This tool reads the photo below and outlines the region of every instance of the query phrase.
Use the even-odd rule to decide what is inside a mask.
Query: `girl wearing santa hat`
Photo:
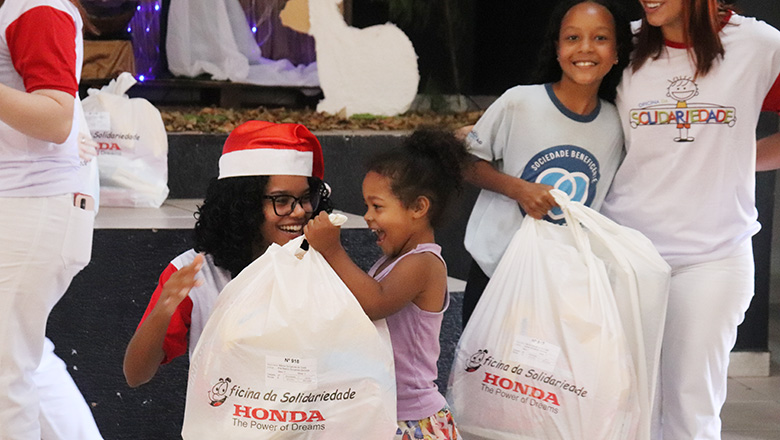
[[[128,385],[136,387],[151,380],[161,365],[169,362],[176,357],[194,349],[219,293],[228,282],[255,259],[262,255],[271,243],[282,245],[303,233],[303,227],[316,212],[331,210],[328,192],[323,182],[323,160],[320,142],[305,126],[297,124],[277,124],[261,121],[249,121],[236,128],[227,138],[219,164],[219,177],[210,183],[203,205],[198,208],[194,233],[195,246],[174,259],[163,272],[144,315],[127,348],[124,360],[124,372]]]

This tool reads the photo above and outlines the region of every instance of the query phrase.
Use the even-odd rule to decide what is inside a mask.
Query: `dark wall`
[[[515,85],[529,83],[537,60],[537,52],[542,42],[549,16],[558,1],[519,1],[491,0],[484,2],[486,7],[480,7],[475,14],[475,48],[473,94],[496,95]]]
[[[766,351],[768,347],[768,320],[771,285],[772,226],[776,200],[775,188],[776,184],[776,171],[757,173],[756,184],[756,201],[759,212],[759,218],[762,228],[753,238],[754,255],[756,268],[755,287],[755,295],[745,316],[745,320],[739,328],[735,349],[740,350],[751,350]],[[738,0],[735,4],[744,15],[757,17],[780,29],[780,8],[776,0]],[[778,115],[764,112],[761,116],[757,132],[759,138],[778,132]]]
[[[68,291],[53,310],[48,323],[47,335],[55,343],[55,353],[65,361],[71,375],[91,408],[95,419],[105,439],[180,439],[181,421],[186,385],[187,358],[181,357],[161,368],[153,382],[135,390],[126,385],[122,370],[124,351],[147,305],[160,273],[172,258],[190,247],[190,230],[96,230],[94,234],[92,259],[89,265],[75,277]]]
[[[771,24],[776,27],[780,27],[780,7],[776,0],[736,0],[734,3],[744,15],[757,17]]]
[[[459,89],[452,81],[448,57],[449,49],[441,34],[440,24],[442,19],[429,20],[425,29],[399,24],[411,39],[418,54],[421,77],[420,93],[453,93],[457,91],[465,94],[496,95],[517,84],[526,84],[530,82],[539,49],[551,12],[561,0],[530,1],[508,0],[472,0],[468,2],[457,2],[463,10],[458,30],[458,55],[461,83]],[[353,25],[361,28],[394,20],[383,1],[355,1],[353,5]],[[622,0],[631,18],[638,18],[641,12],[638,0]]]

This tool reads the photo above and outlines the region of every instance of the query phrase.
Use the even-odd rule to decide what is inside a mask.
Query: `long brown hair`
[[[694,61],[696,69],[696,76],[705,75],[711,70],[716,59],[724,57],[725,52],[719,34],[723,24],[724,17],[728,16],[729,8],[720,0],[683,0],[683,24],[684,44],[688,51],[689,56]],[[632,68],[634,72],[638,70],[650,59],[658,59],[665,47],[665,41],[660,27],[651,26],[644,17],[637,35],[634,57],[632,61]]]
[[[92,22],[89,15],[79,0],[69,0],[78,10],[81,16],[83,24],[83,29],[85,32],[89,32],[95,35],[99,35],[100,33],[99,31]]]

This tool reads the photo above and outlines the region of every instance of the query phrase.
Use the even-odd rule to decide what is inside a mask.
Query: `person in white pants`
[[[44,348],[40,364],[33,374],[33,379],[37,388],[40,400],[40,410],[41,440],[103,440],[89,407],[68,371],[65,362],[55,354],[53,342],[47,337],[44,341]],[[92,138],[80,102],[76,102],[76,109],[79,122],[78,150],[81,161],[79,171],[82,184],[81,193],[88,194],[94,198],[94,212],[96,216],[99,209],[99,179],[97,165],[97,144]]]
[[[721,433],[720,411],[726,399],[729,354],[737,339],[737,327],[742,321],[754,292],[754,266],[751,246],[745,246],[742,251],[731,257],[704,263],[673,267],[665,330],[663,335],[659,387],[653,419],[654,439],[720,439]]]
[[[79,194],[78,124],[75,113],[81,67],[83,61],[82,20],[76,0],[0,0],[0,96],[0,391],[0,438],[4,440],[41,440],[39,396],[33,377],[42,357],[48,314],[66,290],[72,278],[90,259],[94,218],[89,197]]]
[[[47,337],[44,341],[44,349],[41,361],[33,376],[40,398],[40,410],[41,440],[103,440],[88,405],[68,372],[65,362],[54,353],[54,344]]]
[[[737,327],[741,322],[753,296],[754,269],[751,238],[760,229],[755,201],[755,171],[780,168],[780,134],[756,142],[756,125],[761,111],[780,112],[780,31],[759,20],[737,14],[722,0],[641,0],[645,17],[635,25],[637,42],[630,66],[625,70],[617,92],[616,102],[624,133],[626,154],[600,211],[620,224],[639,230],[650,239],[673,270],[660,363],[660,382],[653,433],[657,440],[719,440],[721,436],[721,409],[726,399],[729,353],[736,341]]]

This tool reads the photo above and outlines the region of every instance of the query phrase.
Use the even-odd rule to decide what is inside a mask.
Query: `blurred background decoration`
[[[352,26],[359,28],[390,22],[395,23],[409,36],[419,57],[418,63],[421,76],[419,92],[433,97],[451,95],[497,95],[512,86],[529,82],[549,15],[559,0],[539,1],[493,0],[345,0],[342,5],[346,21]],[[110,41],[115,43],[101,43],[114,48],[99,53],[122,52],[125,67],[132,61],[133,73],[140,82],[152,79],[168,79],[174,77],[168,69],[165,46],[170,0],[81,0],[101,35],[86,35],[94,47],[97,41]],[[315,61],[314,41],[311,36],[296,32],[282,25],[277,15],[287,0],[213,0],[218,1],[235,1],[243,11],[263,57],[272,60],[288,59],[293,65],[305,65]],[[95,74],[86,65],[84,78],[114,78],[119,72],[104,66]],[[630,16],[639,17],[639,2],[626,0]],[[128,58],[126,54],[128,43],[133,56]],[[116,50],[123,45],[123,51]]]
[[[130,37],[127,31],[127,26],[135,14],[140,2],[139,0],[82,0],[82,3],[89,16],[90,21],[97,29],[97,33],[87,31],[87,38],[91,39],[108,40],[118,40],[129,39]]]
[[[163,11],[162,0],[82,0],[83,5],[89,16],[89,19],[98,32],[87,32],[85,39],[85,59],[82,79],[114,78],[124,71],[132,72],[139,81],[154,78],[162,71],[160,43],[161,39],[161,18]]]
[[[249,25],[262,52],[263,57],[274,60],[287,59],[294,65],[307,64],[316,61],[314,39],[309,35],[298,32],[283,26],[279,18],[279,14],[288,0],[239,0],[246,15]]]

